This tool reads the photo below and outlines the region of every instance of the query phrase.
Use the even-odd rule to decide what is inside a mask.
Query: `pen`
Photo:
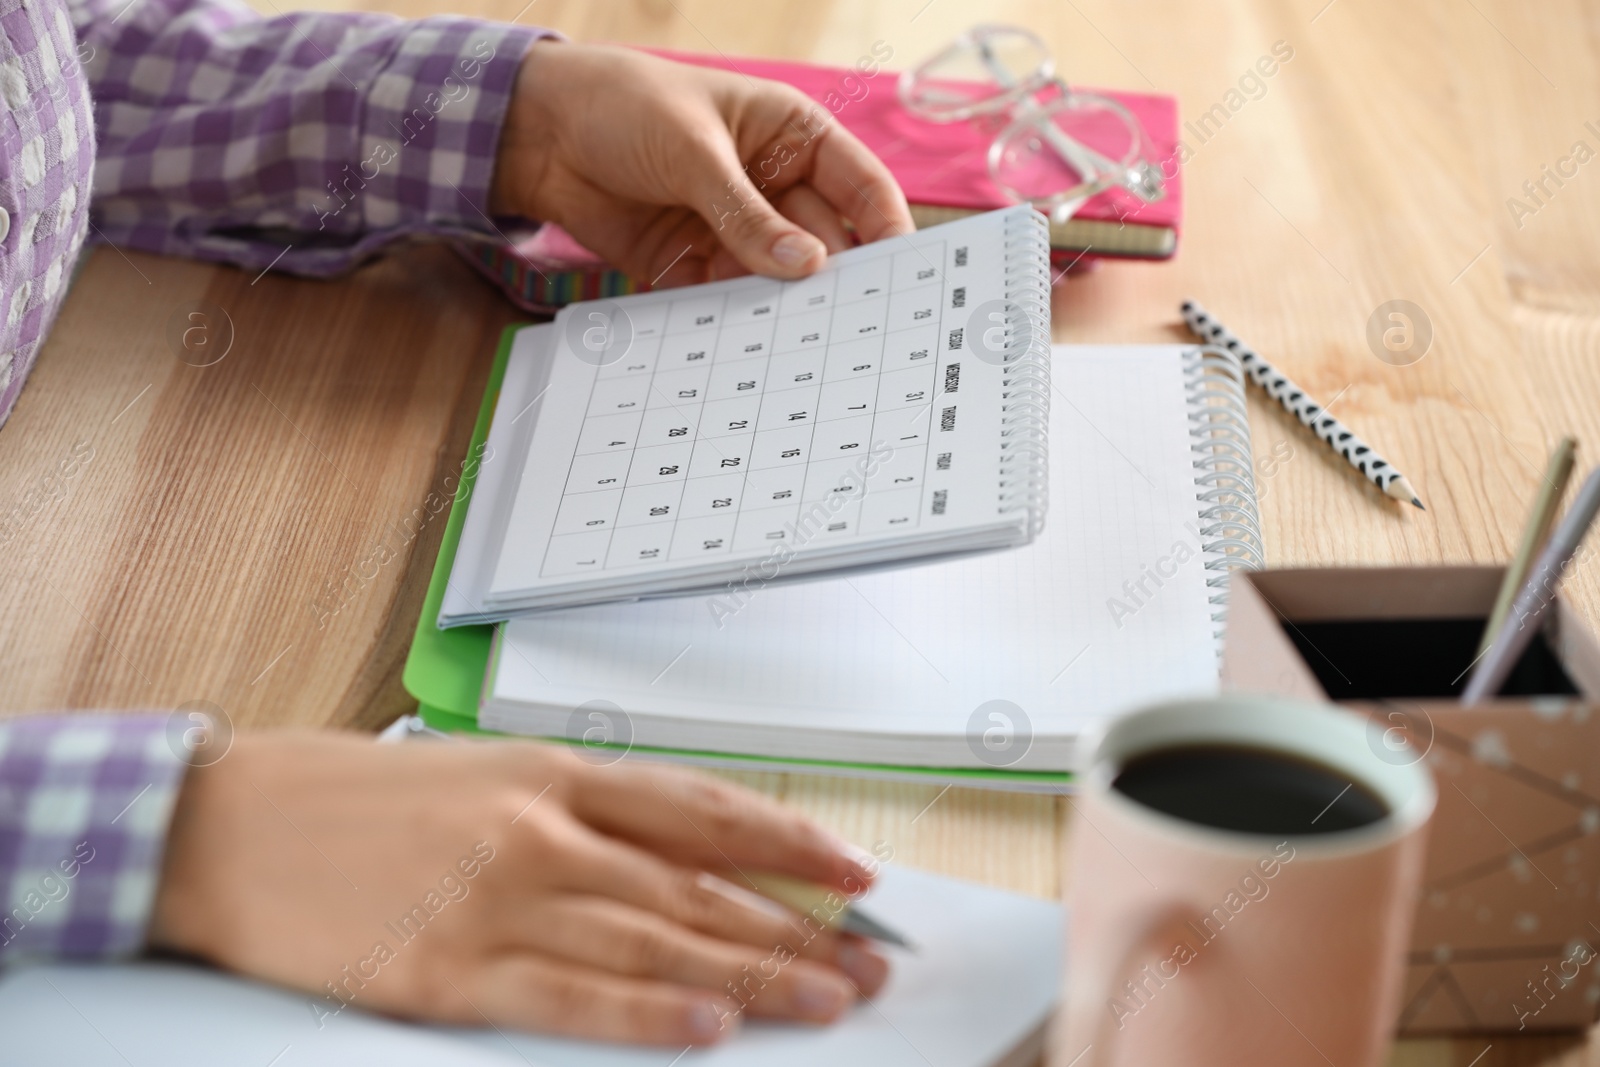
[[[813,917],[830,928],[913,950],[914,946],[905,936],[863,912],[860,908],[847,904],[842,907],[830,905],[829,898],[842,899],[836,890],[786,876],[766,873],[758,873],[745,876],[747,881],[760,895],[784,905],[804,916]]]
[[[1180,310],[1190,331],[1205,342],[1223,347],[1237,355],[1246,373],[1272,397],[1365,477],[1388,496],[1426,510],[1413,488],[1405,477],[1340,421],[1327,413],[1325,408],[1302,388],[1271,365],[1194,301],[1183,301]]]
[[[1572,507],[1562,519],[1524,584],[1494,642],[1473,671],[1462,697],[1462,703],[1469,705],[1481,703],[1497,694],[1533,638],[1563,576],[1563,572],[1571,561],[1600,508],[1600,468],[1596,468],[1585,480]]]
[[[1533,508],[1528,518],[1518,549],[1507,569],[1477,651],[1479,657],[1487,651],[1508,616],[1514,597],[1522,586],[1531,565],[1545,545],[1574,466],[1576,441],[1570,436],[1563,438],[1552,453]]]
[[[420,715],[401,715],[377,735],[376,740],[385,743],[391,743],[409,740],[458,740],[451,735],[427,725]]]

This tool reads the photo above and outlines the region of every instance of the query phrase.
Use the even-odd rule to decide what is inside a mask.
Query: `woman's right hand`
[[[559,746],[525,742],[379,745],[364,737],[326,733],[240,734],[225,759],[189,771],[175,813],[150,937],[154,946],[207,958],[226,968],[310,993],[320,1019],[353,1007],[468,1026],[489,1024],[591,1038],[676,1046],[716,1043],[747,1014],[827,1023],[883,986],[888,964],[864,942],[727,889],[711,872],[738,883],[742,871],[783,873],[858,895],[871,881],[877,863],[765,796],[698,774],[637,761],[595,766]]]

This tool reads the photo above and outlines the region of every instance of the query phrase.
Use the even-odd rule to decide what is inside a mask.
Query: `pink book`
[[[985,155],[1000,123],[984,121],[933,124],[908,113],[898,100],[895,73],[880,68],[874,76],[857,69],[787,61],[651,50],[681,62],[738,71],[749,76],[787,82],[814,99],[886,162],[903,188],[919,227],[1012,203],[990,180]],[[1103,93],[1124,105],[1143,125],[1165,183],[1166,197],[1149,204],[1118,188],[1090,199],[1068,222],[1051,226],[1051,241],[1057,266],[1064,268],[1102,257],[1166,259],[1176,252],[1182,201],[1181,175],[1177,162],[1177,101],[1170,95],[1115,91]],[[607,266],[556,226],[546,225],[511,248],[497,242],[460,246],[463,254],[525,308],[546,313],[572,301],[628,294],[648,287]]]

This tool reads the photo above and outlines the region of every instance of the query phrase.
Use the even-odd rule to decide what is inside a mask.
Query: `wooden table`
[[[1582,143],[1600,149],[1600,68],[1592,3],[1494,0],[1230,0],[1216,4],[1036,0],[980,9],[949,0],[754,5],[704,0],[585,3],[545,0],[522,15],[581,38],[849,63],[883,40],[899,66],[917,61],[978,17],[1025,23],[1046,37],[1075,82],[1179,93],[1185,117],[1215,110],[1184,172],[1187,220],[1180,256],[1171,264],[1113,264],[1068,278],[1055,293],[1058,341],[1126,342],[1181,339],[1176,302],[1194,294],[1321,397],[1411,476],[1430,510],[1389,507],[1278,411],[1252,399],[1256,455],[1290,457],[1260,471],[1267,550],[1272,564],[1493,561],[1509,556],[1548,447],[1564,431],[1600,448],[1600,163],[1589,162],[1534,201],[1522,187]],[[413,248],[332,284],[292,280],[102,248],[89,259],[0,443],[0,665],[0,710],[217,703],[241,726],[308,724],[374,729],[410,707],[399,674],[444,522],[434,505],[463,454],[497,332],[514,314],[446,251]],[[1071,820],[1064,800],[772,774],[744,780],[799,805],[859,842],[889,841],[900,861],[1048,897],[1059,893]],[[1600,1064],[1600,1034],[1589,1039],[1412,1041],[1397,1048],[1395,1064]],[[1427,356],[1409,367],[1379,361],[1365,340],[1369,316],[1391,298],[1421,306],[1435,335]],[[232,346],[210,367],[182,362],[168,336],[210,304],[213,354],[226,340],[216,307],[231,321]],[[1232,97],[1242,75],[1280,40],[1294,51],[1273,77]],[[1600,623],[1600,574],[1582,569],[1567,591],[1592,624]],[[512,18],[523,0],[479,0],[473,13]],[[408,16],[446,7],[438,0],[394,0]]]

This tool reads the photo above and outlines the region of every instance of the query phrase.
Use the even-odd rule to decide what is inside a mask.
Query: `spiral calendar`
[[[482,546],[459,560],[441,625],[484,622],[538,610],[652,596],[694,593],[1010,547],[1030,542],[1042,529],[1046,508],[1050,333],[1047,229],[1042,215],[1018,206],[845,251],[807,278],[789,282],[753,277],[568,306],[541,336],[547,351],[503,384],[495,418],[516,420],[510,453],[481,457],[485,473],[469,509],[464,543]]]

